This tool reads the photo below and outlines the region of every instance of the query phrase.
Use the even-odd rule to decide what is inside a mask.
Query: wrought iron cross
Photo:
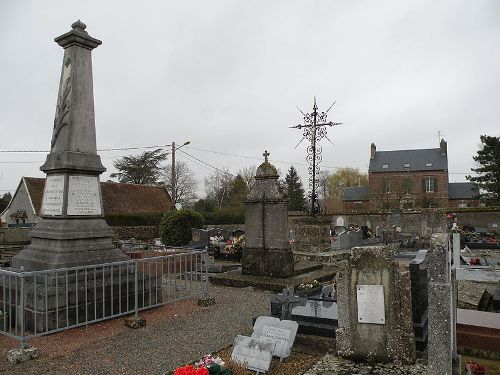
[[[282,304],[282,309],[280,319],[283,320],[288,320],[291,318],[293,305],[298,304],[304,303],[303,299],[294,295],[294,288],[285,288],[282,294],[276,296],[276,300]]]
[[[326,126],[335,126],[343,123],[326,122],[328,112],[333,106],[335,103],[334,101],[327,111],[319,113],[316,101],[316,97],[314,97],[313,111],[310,113],[304,113],[299,109],[303,116],[304,125],[300,124],[295,126],[291,126],[290,128],[304,129],[302,138],[299,144],[305,139],[307,139],[311,142],[307,149],[307,155],[306,159],[309,163],[309,185],[310,191],[307,195],[311,202],[311,215],[315,216],[320,210],[318,199],[317,189],[319,182],[318,176],[319,174],[319,164],[322,160],[322,148],[317,144],[321,139],[326,138],[331,142],[327,135]]]

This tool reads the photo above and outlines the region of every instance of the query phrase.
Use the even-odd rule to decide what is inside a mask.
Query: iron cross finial
[[[268,157],[270,154],[266,149],[265,152],[264,151],[263,155],[265,158],[265,162],[268,162]]]

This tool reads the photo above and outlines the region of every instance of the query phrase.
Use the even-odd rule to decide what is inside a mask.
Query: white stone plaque
[[[238,335],[235,339],[233,349],[231,356],[232,361],[245,365],[246,368],[251,370],[263,373],[268,371],[271,361],[274,344],[266,340],[256,337],[249,337]]]
[[[92,176],[75,175],[69,176],[68,193],[68,200],[67,215],[81,215],[85,216],[90,215],[101,215],[101,201],[100,196],[99,181],[97,176]]]
[[[280,320],[274,317],[260,316],[256,320],[252,337],[259,337],[275,344],[274,349],[272,352],[273,355],[282,358],[287,358],[290,354],[296,335],[298,328],[298,323],[290,320]]]
[[[358,322],[361,323],[385,324],[385,310],[384,289],[383,285],[357,285],[357,300]]]
[[[64,192],[64,175],[47,175],[45,185],[43,196],[41,214],[43,216],[53,216],[62,215],[63,200]]]

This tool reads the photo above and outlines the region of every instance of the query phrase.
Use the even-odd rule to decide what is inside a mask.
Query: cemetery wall
[[[457,225],[462,226],[464,225],[471,226],[478,228],[485,228],[489,231],[499,231],[500,221],[500,207],[496,207],[495,209],[466,209],[458,210],[454,212],[457,221]]]
[[[129,239],[133,238],[142,240],[147,241],[151,241],[155,238],[159,238],[159,228],[156,226],[113,226],[112,228],[114,232],[114,238],[119,239]]]
[[[30,234],[31,228],[0,228],[0,244],[28,244],[31,240]]]
[[[208,225],[204,228],[206,229],[210,229],[217,228],[230,233],[236,230],[246,229],[245,228],[245,224],[217,224],[215,225]]]

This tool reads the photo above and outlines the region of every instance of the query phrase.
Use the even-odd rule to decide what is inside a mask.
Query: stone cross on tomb
[[[294,288],[286,288],[281,295],[276,295],[276,300],[282,304],[281,316],[280,319],[283,320],[290,320],[292,313],[291,309],[294,304],[302,303],[302,298],[294,295]]]
[[[263,156],[265,157],[265,161],[267,164],[268,160],[268,157],[270,154],[266,149],[264,153],[263,154]]]

